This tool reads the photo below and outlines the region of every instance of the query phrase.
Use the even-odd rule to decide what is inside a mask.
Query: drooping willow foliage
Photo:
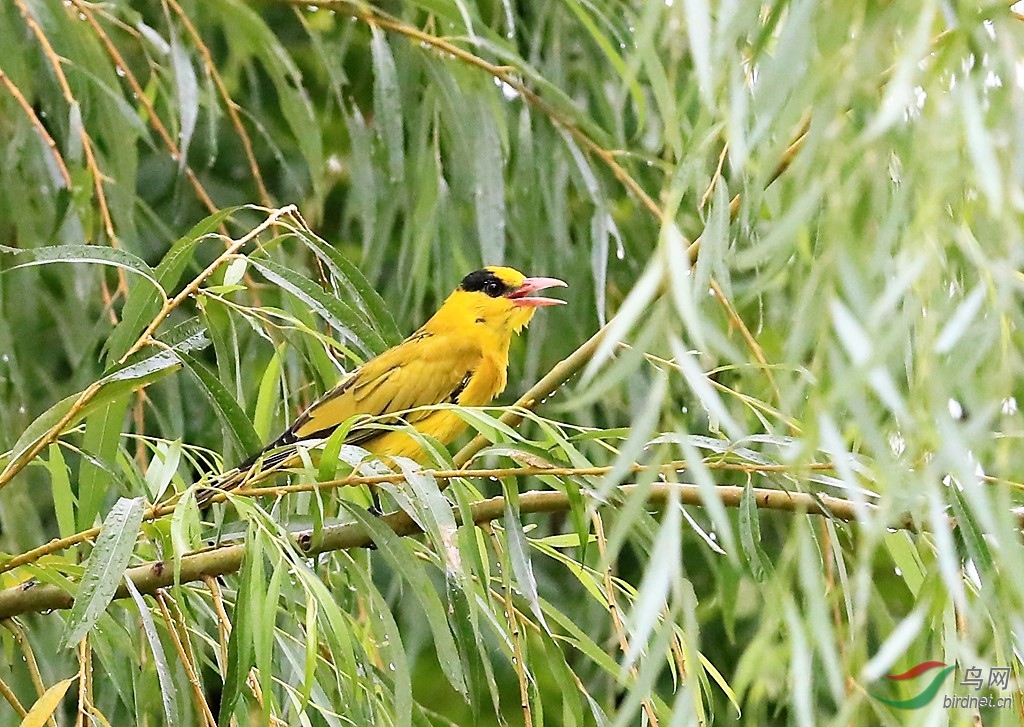
[[[1024,25],[1005,3],[638,2],[526,1],[316,2],[11,0],[0,5],[0,504],[1,723],[45,724],[570,725],[1020,723],[1024,574],[1021,539],[1024,240]],[[427,440],[432,462],[374,462],[336,436],[302,455],[305,464],[199,510],[196,487],[259,448],[344,374],[415,329],[468,271],[493,262],[568,281],[567,306],[543,311],[513,348],[508,390],[493,407],[460,411],[472,430],[451,452]],[[952,707],[960,697],[989,697],[989,706]]]

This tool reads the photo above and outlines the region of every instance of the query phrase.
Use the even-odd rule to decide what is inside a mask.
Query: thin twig
[[[169,599],[163,589],[157,589],[153,594],[159,607],[168,632],[174,645],[181,664],[192,687],[196,710],[203,720],[203,724],[213,727],[216,723],[206,699],[190,653],[191,649],[185,644],[188,644],[187,630],[182,633],[178,630],[183,627],[172,615],[168,606]]]
[[[4,619],[3,625],[13,636],[18,643],[23,655],[23,659],[29,672],[30,677],[37,694],[37,698],[43,696],[46,690],[34,653],[26,633],[21,625],[14,619]],[[57,727],[55,720],[52,715],[48,718],[47,723],[53,727]]]
[[[76,727],[84,727],[85,720],[89,714],[90,701],[89,696],[88,681],[92,672],[92,654],[87,638],[83,638],[79,643],[77,650],[79,665],[79,673],[78,678],[79,682],[78,699],[76,714]]]
[[[27,711],[17,698],[13,691],[1,677],[0,679],[0,694],[12,707],[19,717],[23,718],[27,715]]]
[[[123,77],[130,87],[134,98],[142,107],[148,120],[167,149],[173,161],[179,164],[179,168],[183,170],[198,199],[211,214],[216,213],[219,209],[207,192],[194,170],[182,157],[181,152],[173,137],[161,120],[147,94],[121,53],[96,19],[94,13],[95,4],[80,0],[72,0],[76,9],[87,21],[116,67],[123,71]]]
[[[625,633],[625,627],[615,594],[616,590],[613,579],[612,566],[607,557],[607,541],[605,536],[602,517],[599,513],[595,512],[592,517],[593,526],[599,553],[602,561],[607,563],[602,570],[602,575],[605,596],[612,625],[618,646],[624,656],[630,652],[628,640]],[[654,727],[658,727],[659,723],[652,701],[649,696],[642,699],[642,707],[649,723]],[[634,681],[638,678],[638,671],[635,661],[629,665],[629,672]]]
[[[164,0],[179,18],[203,59],[204,65],[220,96],[229,119],[243,148],[250,172],[257,185],[257,189],[263,204],[272,208],[275,204],[265,185],[253,147],[251,139],[242,122],[238,112],[239,106],[231,96],[210,50],[189,16],[176,0]]]
[[[728,143],[722,145],[722,147],[716,168],[709,183],[698,204],[698,209],[703,210],[714,191],[717,182],[721,177],[725,161],[728,155]]]
[[[231,623],[225,610],[220,586],[215,577],[205,575],[202,579],[210,594],[218,625],[219,642],[219,649],[218,654],[220,663],[221,673],[226,673],[228,666],[228,646],[231,630]]]
[[[0,71],[0,80],[14,99],[50,152],[66,189],[70,189],[72,185],[70,173],[55,141],[48,131],[36,112],[17,86],[1,68]]]
[[[606,475],[615,469],[614,465],[582,467],[527,466],[521,467],[482,469],[424,470],[423,474],[449,483],[452,479],[500,479],[504,477],[542,476],[565,477],[590,477]],[[234,491],[233,495],[256,496],[277,496],[294,492],[334,489],[338,487],[358,485],[377,485],[387,483],[399,483],[405,480],[405,474],[392,473],[383,475],[353,476],[320,482],[261,488],[252,488]],[[708,470],[734,471],[754,474],[791,473],[797,468],[791,465],[777,464],[761,464],[707,461],[703,463]],[[655,471],[663,474],[686,471],[691,467],[686,461],[677,460],[659,465],[634,464],[624,470],[624,475]],[[808,471],[833,470],[834,466],[828,463],[810,463],[799,467]]]
[[[522,651],[522,633],[520,627],[520,616],[512,600],[511,564],[507,553],[501,546],[501,542],[490,523],[486,523],[481,526],[490,537],[495,552],[501,559],[501,592],[500,597],[509,622],[509,635],[512,645],[512,663],[518,679],[520,696],[520,708],[523,715],[524,727],[533,727],[533,716],[529,696],[529,676],[527,670],[527,662]]]

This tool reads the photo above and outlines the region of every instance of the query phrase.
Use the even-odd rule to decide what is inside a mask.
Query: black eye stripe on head
[[[467,275],[461,282],[459,287],[463,290],[469,292],[483,292],[488,296],[496,298],[510,292],[511,287],[509,286],[490,270],[482,269],[473,272]]]

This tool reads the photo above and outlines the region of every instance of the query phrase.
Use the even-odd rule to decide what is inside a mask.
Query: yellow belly
[[[505,364],[488,357],[483,359],[469,383],[459,397],[458,402],[460,406],[479,406],[488,404],[506,385]],[[385,433],[364,444],[367,450],[381,457],[396,456],[407,457],[424,464],[429,458],[416,439],[405,432],[396,431]],[[467,428],[466,422],[451,410],[437,410],[415,423],[414,428],[447,446]]]
[[[428,459],[427,454],[422,448],[416,438],[403,431],[391,431],[383,434],[366,443],[366,449],[372,453],[382,457],[407,457],[422,463]],[[437,440],[443,445],[447,445],[466,429],[466,423],[453,412],[443,410],[434,412],[415,424],[415,429]]]

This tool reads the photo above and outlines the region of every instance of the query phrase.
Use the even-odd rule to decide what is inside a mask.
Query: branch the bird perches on
[[[878,512],[875,506],[820,494],[796,493],[764,488],[747,488],[736,486],[717,486],[714,491],[724,506],[737,509],[748,495],[759,509],[799,512],[832,517],[847,523]],[[71,608],[74,595],[56,586],[27,582],[0,592],[0,620],[26,613]],[[245,544],[233,544],[183,555],[178,582],[187,583],[235,572],[241,565],[245,551]],[[291,539],[304,556],[310,557],[325,552],[371,546],[373,540],[360,523],[345,523],[323,528],[314,544],[311,530],[298,533]],[[610,500],[621,500],[647,489],[647,505],[661,505],[675,497],[681,505],[702,506],[705,498],[698,485],[661,482],[648,485],[623,485],[612,490],[616,496]],[[148,563],[128,569],[125,575],[141,594],[150,594],[176,583],[173,560]],[[519,513],[524,514],[569,511],[571,504],[569,496],[558,491],[531,491],[519,494]],[[472,522],[476,524],[498,520],[504,516],[507,504],[504,496],[477,501],[471,506]],[[407,513],[400,511],[379,517],[381,522],[399,536],[418,535],[423,531]],[[917,527],[908,515],[890,526],[913,531]],[[130,594],[127,586],[121,583],[114,598],[126,598]],[[452,510],[456,523],[464,525],[459,509]]]

